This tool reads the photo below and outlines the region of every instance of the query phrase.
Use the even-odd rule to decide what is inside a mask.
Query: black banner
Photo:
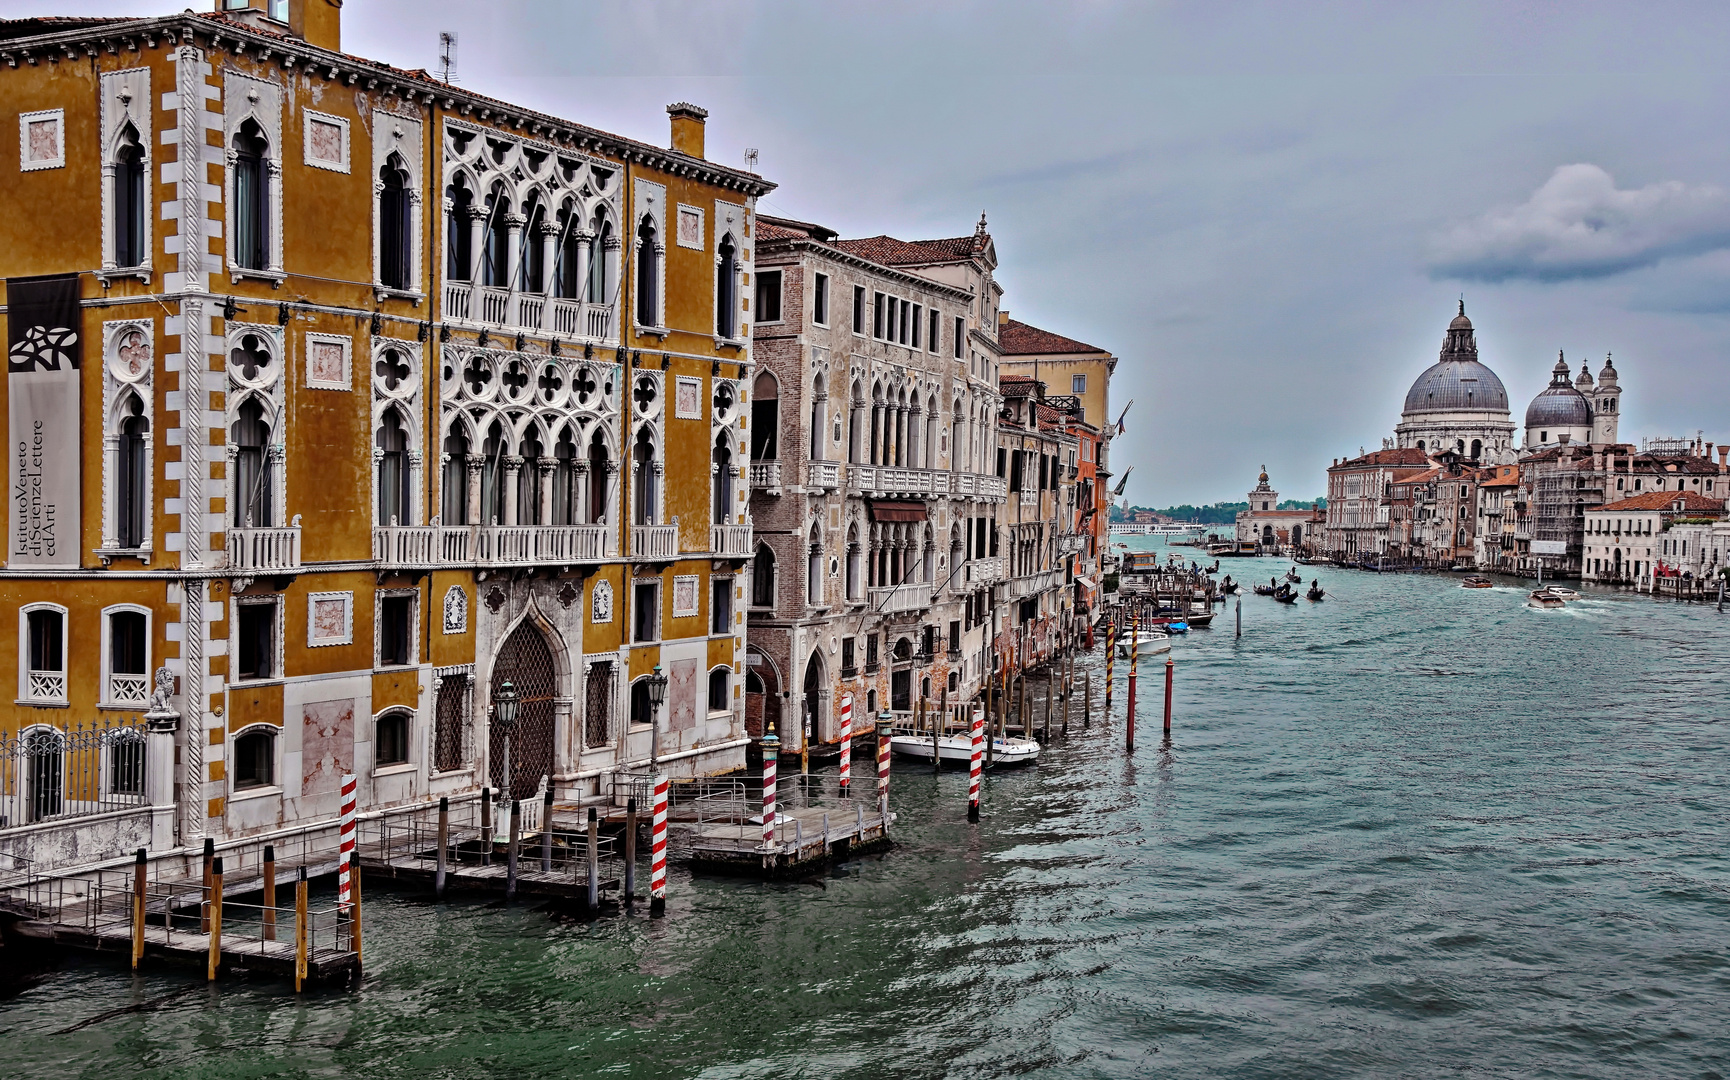
[[[9,344],[9,372],[76,370],[81,366],[82,353],[80,335],[79,278],[77,274],[9,279],[7,285]]]

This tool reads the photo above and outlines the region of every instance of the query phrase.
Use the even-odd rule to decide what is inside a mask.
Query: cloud
[[[1496,210],[1444,232],[1434,240],[1429,264],[1432,277],[1496,282],[1514,279],[1553,281],[1604,277],[1655,264],[1668,257],[1694,255],[1730,246],[1730,192],[1713,185],[1690,186],[1678,181],[1659,182],[1637,189],[1618,189],[1609,173],[1594,164],[1563,165],[1523,204]]]

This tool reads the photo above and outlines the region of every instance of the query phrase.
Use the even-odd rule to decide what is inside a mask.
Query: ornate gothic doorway
[[[510,747],[511,767],[509,798],[524,799],[534,796],[544,775],[550,777],[554,767],[556,669],[551,649],[539,628],[525,618],[504,642],[492,666],[489,700],[494,700],[506,679],[512,683],[519,697],[520,705]],[[491,728],[489,747],[490,781],[497,787],[504,787],[506,736],[496,725]]]

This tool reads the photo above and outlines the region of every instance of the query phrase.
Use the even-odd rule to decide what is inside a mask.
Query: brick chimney
[[[686,102],[677,102],[667,107],[671,125],[671,150],[703,160],[705,148],[704,141],[707,110]]]

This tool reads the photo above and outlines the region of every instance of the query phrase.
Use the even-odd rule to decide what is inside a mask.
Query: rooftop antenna
[[[746,148],[744,152],[745,167],[745,171],[755,174],[758,168],[759,152],[758,148]]]
[[[439,80],[448,84],[456,81],[457,55],[457,33],[450,31],[440,31],[439,36],[440,53],[439,62]]]

